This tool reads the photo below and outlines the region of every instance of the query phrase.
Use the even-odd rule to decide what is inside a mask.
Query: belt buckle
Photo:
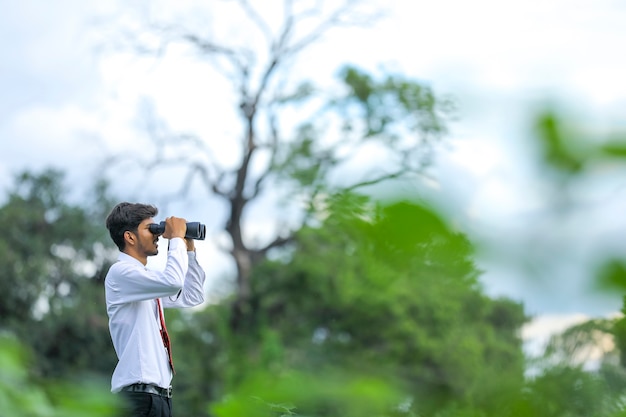
[[[168,398],[172,398],[172,388],[170,385],[166,390],[167,396]]]

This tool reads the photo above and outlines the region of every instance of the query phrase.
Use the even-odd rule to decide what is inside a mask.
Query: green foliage
[[[622,317],[615,321],[613,329],[613,333],[615,337],[615,342],[619,350],[620,354],[620,365],[626,369],[626,297],[624,297],[623,306],[621,311]]]
[[[315,373],[289,372],[278,374],[271,372],[251,372],[242,383],[222,401],[215,404],[210,408],[216,417],[233,417],[245,415],[268,416],[304,415],[308,416],[335,415],[361,417],[388,415],[402,399],[398,392],[387,381],[361,375],[349,376],[344,373],[318,369]]]
[[[431,134],[440,135],[446,131],[442,116],[452,111],[452,101],[437,98],[431,88],[422,83],[416,82],[402,76],[388,75],[381,81],[374,80],[372,76],[352,66],[348,66],[342,69],[340,76],[348,88],[348,93],[343,100],[357,104],[363,113],[362,117],[366,123],[366,130],[365,137],[382,135],[393,141],[398,141],[401,137],[397,129],[398,126],[403,126],[402,130],[406,129],[410,132],[420,132],[427,135]],[[351,120],[347,119],[345,129],[352,130]]]
[[[230,351],[224,365],[236,371],[225,374],[223,392],[234,393],[245,392],[225,402],[223,415],[234,415],[230,407],[257,406],[245,402],[254,396],[253,388],[265,393],[270,381],[278,383],[282,375],[317,375],[310,385],[334,386],[332,381],[368,380],[385,382],[378,390],[413,399],[420,413],[440,408],[452,401],[487,411],[501,407],[508,397],[519,389],[523,381],[523,356],[517,330],[525,320],[521,305],[508,300],[492,300],[482,294],[472,260],[472,247],[464,236],[456,232],[431,208],[405,201],[380,206],[355,195],[338,195],[329,200],[326,217],[321,227],[301,229],[288,261],[267,262],[254,271],[252,313],[244,331],[233,339],[226,330],[213,336]],[[279,404],[291,402],[299,409],[310,403],[325,404],[324,395],[305,384],[293,382],[294,390],[278,398],[258,395],[266,403]],[[265,369],[264,382],[254,385],[248,378]],[[325,380],[328,368],[338,377]],[[335,415],[320,411],[303,415]],[[352,403],[347,397],[338,402]],[[218,314],[208,309],[206,315]]]
[[[175,407],[179,415],[227,417],[234,416],[401,416],[462,417],[583,416],[616,417],[625,414],[621,396],[626,383],[623,357],[626,350],[626,319],[594,320],[575,326],[552,339],[539,374],[524,380],[524,362],[519,331],[526,318],[521,304],[507,299],[492,299],[483,294],[473,256],[473,245],[432,207],[405,200],[377,203],[356,194],[340,193],[318,201],[320,210],[317,225],[300,230],[291,246],[253,270],[251,312],[237,334],[229,326],[228,304],[212,305],[201,311],[168,311],[168,326],[172,332],[177,369]],[[116,361],[108,334],[102,287],[107,255],[103,250],[103,207],[107,207],[106,184],[98,184],[93,205],[69,204],[60,171],[48,170],[39,174],[25,173],[15,178],[15,186],[0,209],[0,223],[6,235],[0,243],[0,272],[11,279],[0,280],[0,310],[2,325],[20,338],[0,337],[0,410],[8,415],[32,416],[115,415],[115,397],[109,394],[108,379]],[[542,120],[546,162],[569,179],[582,174],[596,162],[623,157],[619,143],[572,145],[557,117]],[[390,126],[381,107],[385,101],[377,97],[379,85],[363,74],[353,73],[348,76],[356,98],[372,108],[370,130],[374,135],[381,125]],[[623,362],[618,367],[608,353],[597,371],[586,371],[576,360],[584,350],[612,333]],[[302,160],[289,162],[304,185],[319,177],[321,167],[315,165],[315,132],[311,131],[293,151]],[[625,288],[625,269],[622,259],[607,259],[597,273],[601,288]],[[411,98],[400,99],[410,108]]]
[[[37,417],[75,417],[87,415],[91,417],[110,417],[119,415],[119,405],[114,397],[108,393],[106,386],[93,381],[87,380],[71,383],[65,382],[37,381],[29,374],[27,366],[30,361],[29,349],[26,348],[13,337],[3,334],[0,338],[0,366],[2,370],[0,374],[0,413],[4,416]]]
[[[624,411],[624,405],[620,397],[626,386],[626,370],[617,363],[616,353],[612,348],[612,340],[617,340],[617,325],[624,320],[608,319],[593,319],[571,326],[560,333],[552,336],[541,359],[537,364],[539,374],[529,380],[522,402],[535,414],[540,410],[544,416],[560,416],[564,415],[581,416],[595,415],[600,416],[617,416]],[[596,361],[596,369],[590,370],[583,369]]]
[[[538,116],[537,127],[538,137],[542,145],[543,155],[546,164],[569,174],[574,174],[580,171],[583,167],[584,162],[583,157],[576,152],[576,142],[566,142],[570,137],[563,132],[560,119],[551,113],[546,113]]]
[[[570,327],[559,334],[552,336],[545,350],[544,354],[545,358],[557,365],[566,364],[570,366],[578,366],[590,360],[593,353],[594,349],[601,349],[611,337],[614,332],[615,324],[615,320],[605,319],[592,319]]]
[[[95,378],[108,381],[117,361],[111,342],[108,330],[108,319],[106,315],[106,306],[104,302],[102,280],[94,279],[83,279],[77,283],[76,290],[77,294],[57,312],[48,314],[44,319],[31,324],[29,328],[31,332],[36,331],[32,337],[24,336],[24,340],[30,340],[31,345],[39,356],[38,364],[40,371],[45,375],[53,377],[62,377],[88,374]]]
[[[622,290],[626,289],[626,259],[616,259],[614,258],[605,260],[598,268],[596,282],[598,287],[613,290]]]
[[[5,236],[0,245],[0,274],[13,279],[2,280],[0,286],[0,316],[21,320],[39,313],[33,310],[37,301],[49,303],[51,309],[60,308],[62,300],[72,293],[75,276],[80,275],[75,271],[78,261],[93,256],[94,226],[80,208],[69,205],[64,201],[65,191],[62,186],[62,175],[59,171],[49,170],[39,175],[24,173],[17,177],[15,189],[9,193],[8,200],[0,209],[0,222]],[[17,280],[21,285],[14,285]]]
[[[572,179],[588,173],[599,164],[619,162],[623,163],[626,156],[626,137],[622,134],[615,134],[611,137],[602,139],[589,135],[585,136],[584,131],[578,126],[573,126],[567,123],[568,119],[551,110],[542,113],[537,116],[535,137],[538,141],[542,157],[542,165],[553,169]]]
[[[200,312],[192,312],[184,310],[167,309],[165,313],[168,326],[173,342],[173,357],[176,364],[177,374],[174,381],[175,391],[175,406],[177,415],[202,416],[206,415],[208,404],[212,401],[228,395],[225,381],[229,380],[231,374],[240,369],[236,361],[230,362],[230,358],[234,349],[237,339],[230,340],[227,336],[229,309],[225,303],[211,306]]]
[[[295,182],[300,187],[304,189],[311,186],[320,185],[325,176],[332,167],[338,162],[336,158],[332,156],[332,150],[321,148],[316,142],[319,133],[313,125],[309,124],[305,124],[300,127],[297,135],[295,139],[281,147],[280,152],[276,158],[271,169],[274,172],[279,176]]]
[[[106,255],[103,251],[102,214],[107,186],[98,183],[95,195],[97,199],[91,208],[69,203],[61,171],[49,169],[37,174],[28,172],[18,175],[5,203],[0,208],[0,226],[5,234],[0,244],[0,273],[5,279],[0,280],[0,314],[3,318],[2,327],[16,335],[35,352],[34,368],[42,375],[58,377],[89,372],[98,375],[109,374],[114,364],[114,354],[110,341],[102,291],[102,272],[106,267]]]
[[[328,112],[313,119],[302,122],[298,127],[295,136],[277,147],[270,170],[279,177],[297,183],[299,193],[311,188],[317,189],[329,186],[329,172],[356,154],[366,145],[376,143],[383,146],[388,154],[396,156],[394,162],[386,168],[391,174],[373,178],[372,183],[390,178],[418,172],[429,158],[431,144],[446,132],[445,122],[453,112],[452,100],[436,97],[432,89],[423,83],[401,76],[391,75],[377,79],[356,67],[348,66],[341,70],[339,76],[342,83],[340,91],[324,110]],[[338,135],[328,129],[337,125],[337,118],[342,130],[336,139],[325,139]]]
[[[541,403],[546,410],[545,415],[591,415],[614,416],[626,414],[621,396],[626,384],[626,321],[623,316],[616,319],[592,319],[570,328],[553,338],[547,348],[544,367],[545,373],[538,383],[543,384],[537,390],[546,393],[537,396],[537,409]],[[581,205],[589,193],[588,183],[593,182],[602,183],[623,169],[626,155],[626,137],[623,132],[613,132],[603,137],[587,132],[579,125],[573,124],[573,118],[565,117],[554,111],[548,111],[538,116],[538,138],[543,157],[542,167],[560,175],[548,183],[556,196],[555,212],[561,213],[588,210]],[[608,254],[594,259],[597,267],[590,286],[593,290],[612,293],[623,292],[626,287],[626,262],[624,258]],[[592,372],[579,368],[589,360],[588,354],[593,349],[603,349],[600,369]],[[615,350],[605,350],[611,335],[615,345]],[[626,298],[622,312],[626,314]],[[579,228],[584,225],[578,216]]]
[[[545,417],[575,416],[579,417],[596,416],[606,416],[613,415],[606,402],[606,386],[603,379],[594,374],[583,371],[580,367],[556,366],[547,370],[540,376],[530,381],[528,385],[528,391],[523,398],[524,404],[523,409],[531,415],[538,415]]]

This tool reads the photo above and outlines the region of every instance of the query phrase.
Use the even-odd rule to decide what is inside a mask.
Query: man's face
[[[137,251],[141,254],[145,256],[153,256],[158,254],[158,242],[159,236],[151,233],[148,226],[154,222],[153,218],[148,218],[140,223],[137,229],[137,239],[138,237]]]

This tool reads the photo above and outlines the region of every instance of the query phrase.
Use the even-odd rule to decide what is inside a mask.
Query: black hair
[[[123,202],[116,205],[109,214],[106,220],[106,226],[114,243],[115,243],[121,252],[125,247],[124,232],[129,231],[136,233],[140,223],[146,219],[156,216],[158,209],[151,205],[136,203]]]

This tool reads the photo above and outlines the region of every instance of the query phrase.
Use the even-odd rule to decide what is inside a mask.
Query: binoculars
[[[204,240],[206,236],[206,226],[198,222],[187,222],[186,225],[186,229],[185,238],[199,240]],[[165,221],[161,221],[159,224],[153,223],[148,226],[151,233],[155,234],[163,234],[165,230]]]

